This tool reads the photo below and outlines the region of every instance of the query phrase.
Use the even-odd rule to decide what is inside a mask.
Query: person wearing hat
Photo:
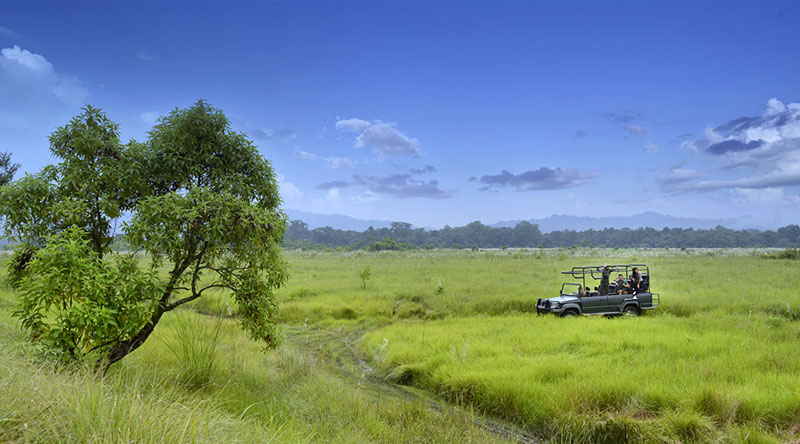
[[[612,271],[618,271],[618,269],[611,269],[610,265],[606,264],[602,267],[598,267],[598,270],[602,272],[601,282],[599,288],[599,295],[608,295],[609,283],[610,275]]]

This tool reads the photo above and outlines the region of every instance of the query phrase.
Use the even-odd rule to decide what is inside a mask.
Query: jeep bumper
[[[537,301],[536,306],[537,315],[548,314],[553,314],[560,315],[564,311],[564,307],[560,305],[553,307],[550,300],[544,299],[543,301],[540,297]]]

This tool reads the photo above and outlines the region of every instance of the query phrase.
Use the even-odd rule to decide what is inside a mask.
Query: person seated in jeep
[[[617,286],[617,292],[618,294],[629,293],[631,290],[631,285],[624,279],[622,274],[619,274],[615,282]]]
[[[631,285],[632,293],[635,294],[641,290],[640,285],[642,279],[641,274],[638,269],[638,267],[634,267],[631,276],[630,287]]]

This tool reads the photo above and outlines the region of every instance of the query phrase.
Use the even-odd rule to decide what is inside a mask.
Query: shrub
[[[371,267],[368,265],[358,272],[358,275],[362,282],[362,288],[365,289],[367,281],[371,278]]]

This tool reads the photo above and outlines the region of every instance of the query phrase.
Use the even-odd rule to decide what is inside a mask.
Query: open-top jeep
[[[537,314],[551,313],[565,317],[577,316],[582,314],[591,315],[639,315],[644,310],[652,309],[658,306],[660,302],[660,295],[651,292],[649,267],[645,264],[624,264],[620,265],[609,265],[609,273],[613,273],[609,278],[607,294],[601,294],[602,288],[595,286],[593,291],[586,284],[587,278],[594,280],[601,280],[604,266],[573,267],[571,271],[563,271],[562,274],[570,275],[581,283],[571,282],[563,283],[558,297],[537,300]],[[619,289],[613,279],[619,274],[623,274],[625,288]],[[638,288],[629,288],[636,286],[632,277],[634,268],[638,269],[640,276]]]

